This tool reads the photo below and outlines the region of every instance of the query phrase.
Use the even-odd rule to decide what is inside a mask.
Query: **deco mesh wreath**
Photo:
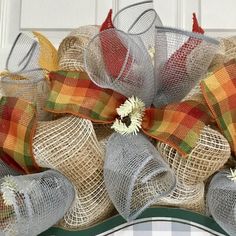
[[[205,193],[207,193],[207,206],[214,219],[231,235],[236,235],[233,207],[236,188],[234,171],[231,176],[226,170],[216,175],[208,187],[204,184],[219,170],[234,166],[228,160],[234,158],[236,146],[235,134],[236,130],[236,61],[231,60],[235,55],[235,38],[217,40],[204,35],[204,30],[199,26],[195,13],[193,17],[193,32],[164,27],[154,8],[152,1],[144,1],[122,9],[112,18],[111,10],[102,26],[83,26],[72,31],[61,43],[57,51],[49,40],[39,33],[33,32],[33,38],[20,33],[11,50],[6,63],[6,71],[1,73],[0,86],[1,95],[0,106],[0,202],[0,234],[29,235],[36,235],[55,225],[70,230],[81,230],[92,226],[114,215],[117,211],[127,220],[134,220],[149,206],[170,206],[188,209],[205,214]],[[30,220],[30,228],[25,222]]]

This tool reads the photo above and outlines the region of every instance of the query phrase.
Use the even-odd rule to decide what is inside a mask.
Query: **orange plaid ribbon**
[[[118,117],[116,109],[128,98],[111,90],[98,87],[89,79],[86,73],[78,72],[71,72],[59,71],[57,72],[51,72],[49,76],[52,86],[50,95],[46,105],[46,110],[56,113],[70,113],[93,121],[99,123],[111,123]],[[176,104],[169,105],[162,109],[151,108],[146,110],[142,125],[143,132],[152,137],[167,143],[174,147],[184,156],[190,153],[192,149],[196,144],[200,132],[204,125],[210,123],[210,117],[205,106],[195,101],[187,101]]]
[[[36,124],[36,113],[34,105],[20,99],[12,97],[2,97],[0,101],[0,156],[2,160],[10,166],[19,171],[25,173],[29,173],[38,172],[40,169],[35,162],[33,157],[32,146],[32,139],[34,135]]]
[[[232,151],[236,154],[236,60],[232,60],[226,64],[221,68],[217,70],[210,76],[201,83],[201,87],[204,97],[217,124],[220,129],[229,142],[231,146]]]

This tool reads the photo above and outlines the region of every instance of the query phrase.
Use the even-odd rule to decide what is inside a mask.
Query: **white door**
[[[57,47],[63,38],[72,29],[82,25],[91,24],[101,24],[110,8],[113,8],[114,13],[125,6],[134,3],[139,2],[144,0],[0,0],[0,71],[4,68],[6,56],[15,38],[20,31],[26,32],[34,30],[43,32]],[[236,4],[236,0],[154,0],[155,8],[165,25],[175,27],[191,30],[192,18],[192,13],[196,12],[200,22],[208,35],[217,36],[236,35],[236,13],[235,15]]]

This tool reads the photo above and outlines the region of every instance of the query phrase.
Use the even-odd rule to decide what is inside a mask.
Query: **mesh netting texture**
[[[141,39],[137,36],[131,36],[121,31],[114,29],[108,29],[97,34],[89,43],[85,53],[85,64],[86,70],[94,83],[103,88],[109,88],[128,97],[135,96],[141,99],[145,103],[147,107],[151,105],[156,91],[155,81],[154,78],[152,61]]]
[[[195,148],[192,151],[187,157],[183,157],[173,148],[168,145],[158,141],[157,149],[170,166],[175,172],[177,178],[182,184],[187,185],[195,185],[204,181],[222,167],[227,161],[230,157],[231,153],[230,147],[228,141],[217,131],[207,126],[205,126],[201,132]]]
[[[219,42],[214,39],[199,34],[170,28],[160,27],[156,27],[156,41],[155,45],[156,49],[155,58],[155,74],[157,86],[157,92],[154,101],[154,106],[159,107],[182,100],[205,74],[215,54],[219,47]]]
[[[205,213],[205,209],[204,188],[204,183],[200,183],[195,185],[196,186],[190,186],[184,185],[177,181],[177,184],[175,188],[168,196],[161,199],[154,205],[159,206],[168,206],[181,208],[189,210],[203,214]]]
[[[72,31],[61,43],[58,50],[59,64],[60,69],[67,70],[71,71],[78,70],[84,71],[84,51],[89,41],[99,32],[99,28],[98,26],[88,25],[89,26],[85,26],[79,27],[79,28]]]
[[[21,173],[19,173],[10,167],[6,164],[0,159],[0,178],[1,178],[7,175],[11,175],[16,176],[14,175],[18,175]]]
[[[107,147],[104,168],[104,175],[106,187],[109,195],[113,203],[120,214],[122,216],[127,220],[133,220],[147,208],[163,196],[167,196],[175,186],[175,176],[167,164],[163,160],[154,147],[147,138],[140,134],[134,136],[134,135],[123,136],[119,134],[115,133],[110,138],[108,142]]]
[[[236,235],[236,185],[235,181],[230,180],[228,176],[231,174],[230,171],[222,171],[215,175],[212,180],[208,189],[207,196],[207,206],[209,209],[210,214],[212,215],[215,220],[229,235]]]
[[[113,19],[113,23],[116,28],[120,30],[130,34],[131,35],[136,35],[140,37],[145,45],[146,48],[151,51],[154,49],[155,43],[155,26],[162,26],[162,23],[159,17],[154,9],[153,2],[154,1],[142,1],[125,7],[117,12]]]
[[[92,124],[89,120],[83,119],[73,116],[66,116],[53,121],[39,122],[33,144],[33,149],[36,161],[39,166],[55,169],[64,174],[73,184],[77,192],[75,201],[73,205],[64,217],[60,224],[63,228],[70,229],[81,229],[86,228],[107,218],[110,217],[114,209],[105,188],[103,173],[103,156],[104,152],[97,140]]]
[[[0,215],[0,230],[3,235],[26,236],[34,236],[46,230],[58,222],[62,218],[73,202],[75,195],[75,191],[73,186],[68,179],[58,172],[49,170],[42,173],[22,176],[6,176],[0,180],[0,204],[1,208]]]
[[[50,114],[44,110],[44,106],[49,93],[49,82],[42,76],[38,77],[38,75],[35,75],[35,71],[24,72],[24,77],[21,79],[15,79],[14,75],[17,77],[21,74],[16,75],[10,74],[0,79],[0,86],[2,90],[2,96],[13,97],[17,97],[28,101],[36,104],[38,119],[41,120],[46,120],[51,118]]]
[[[21,72],[21,74],[28,71],[35,70],[37,71],[34,73],[36,73],[40,74],[40,70],[36,70],[39,69],[40,68],[39,61],[40,47],[38,43],[35,39],[29,35],[22,33],[20,33],[15,40],[8,56],[6,63],[6,69],[12,73],[17,73]]]

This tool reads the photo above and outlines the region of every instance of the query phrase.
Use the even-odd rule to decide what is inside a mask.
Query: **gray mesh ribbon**
[[[167,164],[158,153],[156,149],[146,137],[140,134],[136,136],[131,135],[125,136],[117,134],[113,134],[110,138],[107,145],[105,162],[104,167],[104,175],[106,187],[109,195],[114,205],[120,214],[122,216],[127,220],[132,220],[139,216],[146,208],[155,203],[162,197],[168,195],[175,186],[176,181],[174,174]]]
[[[74,189],[71,183],[61,174],[55,171],[50,170],[41,173],[23,176],[9,176],[3,177],[0,181],[0,200],[1,204],[0,215],[0,234],[22,236],[20,235],[31,236],[38,235],[58,222],[65,214],[73,202],[75,195]]]
[[[145,103],[147,107],[151,105],[156,92],[152,61],[140,37],[127,34],[114,28],[112,28],[101,32],[94,37],[89,43],[85,52],[85,64],[86,70],[93,81],[96,84],[100,87],[109,88],[127,97],[134,95],[140,98]]]
[[[215,175],[210,184],[207,195],[207,204],[210,213],[218,224],[230,235],[236,235],[236,199],[236,182],[231,180],[229,177],[231,175],[230,171],[222,171]]]
[[[144,43],[146,48],[150,50],[154,49],[155,43],[155,26],[162,26],[162,24],[161,20],[155,10],[154,11],[153,1],[143,1],[128,6],[123,8],[117,12],[113,19],[114,26],[118,29],[123,31],[129,34],[130,35],[135,35],[140,37]]]
[[[156,49],[155,58],[155,76],[157,83],[157,92],[154,101],[154,105],[157,107],[161,107],[171,103],[178,102],[183,99],[204,75],[206,72],[219,46],[219,42],[218,41],[198,33],[193,33],[172,28],[160,27],[156,27],[156,34],[155,45]]]

